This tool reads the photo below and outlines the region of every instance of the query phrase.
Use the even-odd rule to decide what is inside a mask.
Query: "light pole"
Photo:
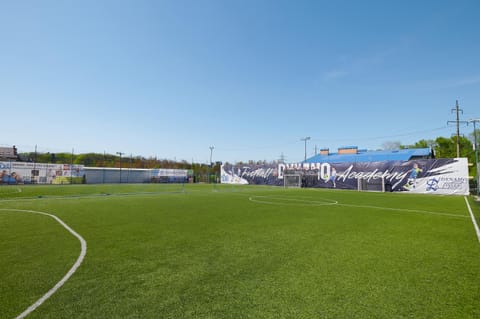
[[[129,181],[130,172],[132,168],[132,162],[133,154],[131,153],[129,161],[130,163],[128,172],[127,177],[127,183],[128,185]]]
[[[211,146],[209,147],[210,151],[210,165],[212,165],[212,157],[214,146]]]
[[[210,163],[209,167],[212,168],[213,164],[212,166],[212,158],[214,146],[211,146],[209,147],[210,151]],[[210,171],[208,175],[209,182],[211,182],[211,180]]]
[[[73,184],[73,162],[74,152],[74,148],[72,148],[71,158],[70,173],[70,184]]]
[[[105,169],[106,157],[106,153],[104,150],[103,161],[103,177],[102,179],[104,185],[105,183]]]
[[[473,123],[474,129],[473,133],[474,137],[474,147],[475,153],[476,181],[477,197],[480,193],[479,186],[480,179],[480,176],[478,170],[479,170],[478,159],[478,145],[477,140],[476,123],[479,122],[480,122],[480,119],[471,119],[467,122],[472,123]]]
[[[306,162],[307,156],[307,141],[311,139],[311,137],[306,137],[304,138],[300,138],[302,139],[300,140],[305,142],[305,156],[304,158]]]
[[[36,182],[36,177],[35,179],[36,174],[36,170],[37,154],[37,145],[35,145],[34,163],[34,166],[32,174],[31,179],[32,184],[35,184]]]
[[[122,155],[125,153],[121,152],[116,152],[116,154],[120,156],[120,163],[119,178],[119,182],[122,183]]]

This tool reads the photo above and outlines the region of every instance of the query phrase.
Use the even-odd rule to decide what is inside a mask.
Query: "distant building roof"
[[[326,163],[324,162],[333,163],[356,162],[367,162],[390,161],[406,161],[414,159],[427,158],[433,158],[432,153],[430,148],[417,148],[413,149],[389,150],[376,151],[358,150],[358,153],[354,154],[347,154],[331,153],[327,155],[325,154],[320,154],[307,159],[305,162],[310,163]]]
[[[0,159],[3,160],[15,160],[18,158],[17,149],[14,145],[13,147],[0,147]]]

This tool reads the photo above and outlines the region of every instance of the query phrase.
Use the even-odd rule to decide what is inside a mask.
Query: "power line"
[[[429,129],[423,130],[413,131],[406,133],[397,134],[391,135],[376,136],[368,137],[359,137],[337,138],[339,139],[332,138],[316,139],[312,139],[312,141],[331,141],[329,142],[347,141],[358,140],[356,141],[371,140],[375,140],[392,138],[409,136],[418,134],[423,133],[427,133],[437,131],[439,131],[447,128],[446,124],[445,126]]]

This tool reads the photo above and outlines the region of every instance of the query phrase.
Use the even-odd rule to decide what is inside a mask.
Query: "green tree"
[[[476,137],[477,144],[480,144],[480,129],[476,129],[471,133],[469,134],[469,138],[472,143],[474,143],[475,139],[475,135]]]
[[[428,140],[422,139],[412,145],[402,146],[402,148],[418,148],[433,147],[435,154],[436,158],[457,158],[456,136],[452,137],[438,137],[434,140]],[[460,157],[464,157],[468,158],[468,162],[474,164],[475,162],[475,153],[473,148],[473,144],[469,138],[473,138],[473,133],[468,137],[461,136],[459,140],[460,148]],[[476,169],[474,165],[469,167],[469,172],[470,176],[476,176]]]
[[[414,144],[414,148],[424,148],[435,147],[436,143],[435,141],[430,139],[428,140],[422,139]]]
[[[436,158],[457,158],[456,138],[455,136],[449,138],[439,137],[435,140],[436,144],[434,148]],[[474,164],[475,162],[475,154],[472,142],[466,137],[461,136],[459,140],[460,148],[460,157],[464,157],[468,158],[468,162]],[[476,176],[476,169],[475,165],[469,166],[469,176]]]
[[[436,145],[436,141],[435,140],[427,139],[422,139],[410,145],[402,145],[401,144],[400,149],[421,148],[428,148],[433,147]]]
[[[435,140],[435,144],[434,148],[435,152],[437,158],[456,158],[457,154],[456,137],[452,137],[448,138],[444,137],[439,137]],[[473,146],[469,139],[465,137],[461,136],[459,140],[460,148],[460,157],[466,157],[470,159],[468,160],[473,160]]]

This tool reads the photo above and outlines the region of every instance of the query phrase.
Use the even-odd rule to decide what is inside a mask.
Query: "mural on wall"
[[[57,164],[32,163],[28,162],[0,162],[0,184],[61,184],[82,183],[84,179],[85,174],[83,165]]]

